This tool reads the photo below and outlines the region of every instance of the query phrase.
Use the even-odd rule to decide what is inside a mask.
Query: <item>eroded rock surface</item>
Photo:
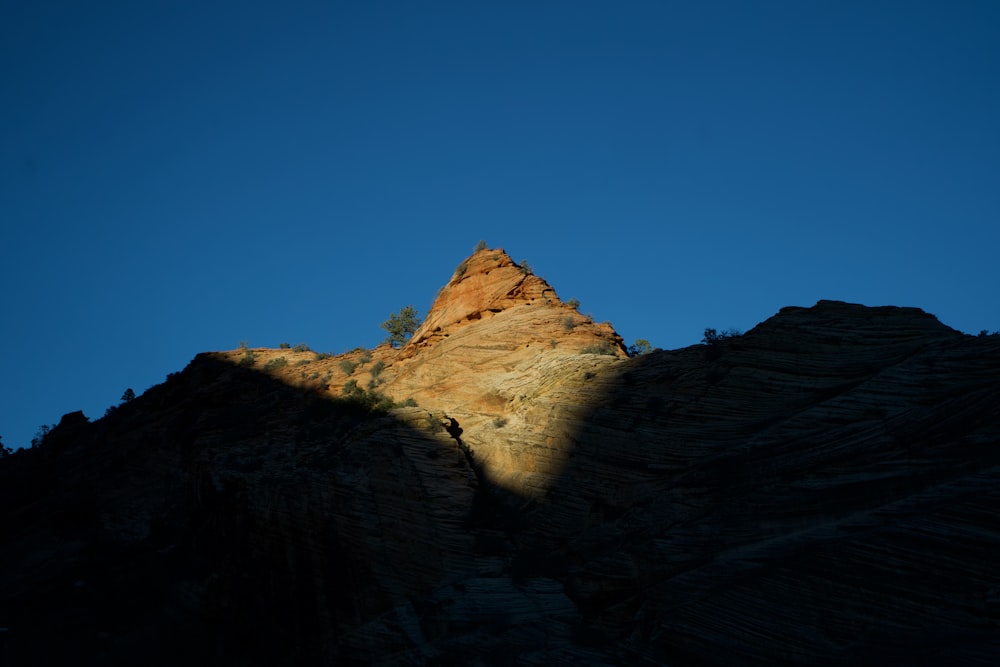
[[[582,317],[538,277],[522,271],[502,251],[484,250],[467,259],[442,290],[424,324],[407,345],[316,360],[309,352],[258,350],[255,364],[239,365],[246,351],[200,355],[185,369],[98,422],[65,419],[39,448],[0,461],[3,543],[0,579],[1,654],[12,664],[845,664],[996,664],[1000,650],[1000,461],[1000,337],[964,336],[915,308],[870,308],[825,300],[810,308],[787,308],[738,338],[628,359],[613,328]],[[350,381],[415,405],[382,413],[343,396]]]

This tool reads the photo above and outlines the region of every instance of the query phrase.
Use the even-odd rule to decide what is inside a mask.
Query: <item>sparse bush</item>
[[[628,353],[630,357],[640,356],[648,353],[652,351],[652,347],[649,341],[645,339],[637,339],[628,349]]]
[[[314,360],[323,360],[331,358],[333,355],[332,353],[318,352],[314,352]]]
[[[35,448],[41,446],[51,431],[53,427],[48,425],[42,424],[31,441],[31,448]]]
[[[286,342],[281,342],[283,343],[279,343],[279,349],[291,349],[291,345],[290,344]]]
[[[590,345],[582,349],[579,353],[586,354],[600,354],[604,355],[617,356],[616,347],[607,341],[600,341],[600,342]]]
[[[388,319],[379,326],[389,332],[386,341],[393,347],[399,347],[406,343],[419,326],[419,321],[418,312],[411,304],[401,309],[399,313],[392,313]]]
[[[720,332],[713,328],[706,328],[701,343],[711,345],[716,344],[728,339],[736,338],[743,334],[740,330],[732,328],[726,329]]]
[[[292,349],[296,352],[308,352],[312,350],[306,343],[300,343],[295,345]]]
[[[355,371],[357,367],[356,363],[348,359],[344,359],[339,362],[339,366],[342,371],[347,375],[351,375]]]
[[[573,329],[577,325],[576,320],[573,316],[567,315],[562,320],[562,324],[564,328],[568,331]]]
[[[402,407],[417,407],[417,403],[413,397],[409,397],[403,401],[400,405]]]
[[[238,349],[242,351],[248,349],[249,346],[249,342],[244,340],[240,340],[238,344]]]
[[[493,425],[497,428],[501,428],[506,425],[508,421],[505,417],[501,416],[496,416],[493,420]]]
[[[278,369],[287,366],[288,363],[286,358],[283,356],[272,359],[265,363],[264,368],[265,371],[270,371]]]
[[[358,359],[359,364],[363,365],[370,362],[372,358],[370,351],[366,350],[363,350],[363,354]]]
[[[532,274],[534,269],[528,264],[527,260],[522,260],[518,265],[520,272],[524,275]]]
[[[488,249],[487,243],[483,240],[479,240],[474,249],[474,252],[477,253],[482,251]]]
[[[365,390],[358,385],[357,381],[352,379],[347,382],[343,387],[343,394],[345,399],[359,404],[372,411],[386,411],[392,409],[395,405],[394,401],[389,397],[373,389]]]
[[[707,346],[704,356],[706,360],[713,361],[719,358],[724,352],[724,342],[742,335],[739,330],[730,328],[719,332],[713,328],[706,328],[701,342]]]
[[[580,304],[579,300],[575,298],[571,298],[565,303],[569,306],[575,310],[579,308]]]
[[[461,278],[467,272],[468,266],[468,261],[464,261],[457,266],[455,273],[456,277]]]
[[[238,364],[242,367],[251,367],[256,364],[258,356],[256,352],[246,347],[242,347],[244,353]]]
[[[383,360],[379,360],[372,365],[369,371],[373,377],[378,377],[385,368],[385,363]]]

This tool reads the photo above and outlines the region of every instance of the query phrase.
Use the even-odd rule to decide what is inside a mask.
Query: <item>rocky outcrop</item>
[[[993,664],[1000,653],[1000,576],[993,566],[1000,544],[1000,337],[966,337],[915,308],[870,308],[825,300],[810,308],[787,308],[742,336],[628,359],[612,327],[591,322],[561,301],[543,280],[519,269],[502,251],[485,250],[459,267],[410,343],[326,359],[290,350],[256,350],[256,363],[240,363],[246,351],[200,355],[184,370],[94,424],[69,417],[39,448],[0,460],[3,544],[0,578],[0,623],[11,664],[670,664],[841,664],[848,662]],[[350,380],[416,406],[376,412],[341,389]]]

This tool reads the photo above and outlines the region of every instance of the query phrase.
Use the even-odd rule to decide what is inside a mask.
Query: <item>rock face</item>
[[[352,352],[330,360],[288,350],[239,351],[198,355],[186,369],[95,423],[72,415],[51,432],[41,447],[0,460],[0,628],[0,654],[10,664],[842,664],[846,662],[996,664],[1000,649],[1000,403],[1000,337],[964,336],[915,308],[874,308],[824,301],[811,308],[787,308],[740,337],[628,359],[614,330],[580,315],[539,278],[520,269],[502,251],[483,250],[462,264],[439,295],[427,319],[405,347]],[[418,406],[370,411],[374,392]],[[350,380],[370,392],[361,397],[343,388]]]

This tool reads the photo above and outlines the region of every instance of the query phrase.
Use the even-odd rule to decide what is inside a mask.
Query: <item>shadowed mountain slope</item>
[[[874,308],[824,301],[811,308],[787,308],[740,337],[628,359],[613,329],[582,316],[499,250],[484,250],[460,265],[409,344],[319,359],[306,352],[264,350],[201,354],[185,369],[98,422],[68,414],[40,447],[0,460],[0,625],[8,664],[692,664],[995,663],[1000,649],[1000,487],[1000,337],[963,336],[916,308]],[[342,387],[349,381],[415,406],[380,412]]]

